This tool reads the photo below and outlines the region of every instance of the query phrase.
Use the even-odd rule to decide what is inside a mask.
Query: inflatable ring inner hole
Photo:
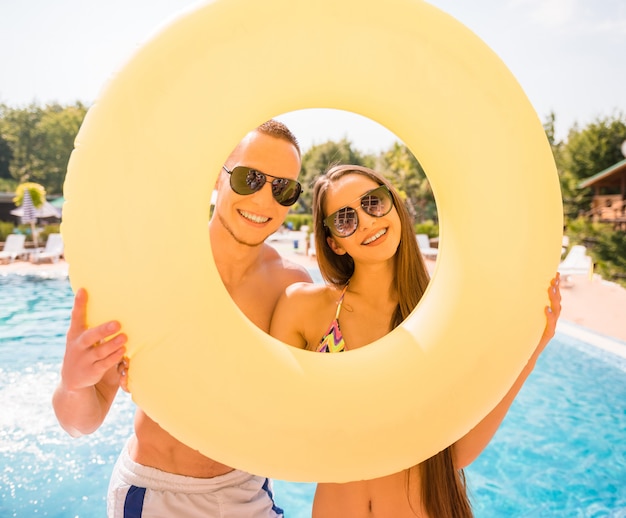
[[[296,137],[300,146],[302,158],[312,150],[334,146],[338,153],[337,158],[332,163],[361,165],[365,165],[362,160],[352,161],[347,156],[342,159],[342,152],[352,151],[361,157],[387,155],[383,165],[377,165],[374,169],[388,178],[404,200],[412,220],[414,233],[431,278],[438,253],[438,232],[439,217],[435,200],[426,172],[413,152],[398,136],[389,129],[366,116],[345,110],[320,108],[298,110],[277,115],[272,118],[284,123]],[[298,179],[303,186],[303,191],[297,203],[288,211],[287,216],[280,229],[290,228],[286,225],[290,214],[312,214],[312,188],[314,179],[332,165],[331,163],[317,163],[315,174],[305,172],[304,161]],[[297,254],[307,254],[309,250],[306,244],[307,235],[296,243],[293,239],[285,244]],[[372,134],[380,140],[390,142],[376,150],[363,146],[363,141],[372,140]],[[273,241],[271,234],[265,242],[278,249],[281,255],[289,254],[289,250]],[[214,217],[214,212],[217,195],[217,188],[211,197],[210,218]],[[399,182],[398,172],[411,173],[403,176],[405,182]],[[327,128],[334,128],[335,136],[328,137]],[[319,272],[317,261],[310,267]],[[311,137],[311,128],[317,128],[316,134]],[[319,279],[313,278],[314,282],[324,282],[320,275]],[[303,134],[308,135],[308,140],[300,139]],[[309,234],[314,230],[309,225]],[[435,238],[435,243],[431,242],[431,238]],[[254,127],[245,132],[253,131]]]

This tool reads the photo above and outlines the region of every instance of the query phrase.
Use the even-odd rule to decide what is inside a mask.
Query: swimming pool
[[[534,373],[525,385],[491,444],[466,472],[476,518],[527,517],[626,517],[626,360],[559,333],[540,359]],[[105,516],[105,499],[109,476],[120,449],[131,432],[133,405],[128,395],[121,392],[103,426],[91,436],[73,440],[59,428],[49,401],[57,381],[73,296],[66,278],[8,275],[0,278],[0,517],[28,517],[35,516],[97,518]],[[314,485],[275,481],[277,504],[285,509],[287,517],[309,517]]]

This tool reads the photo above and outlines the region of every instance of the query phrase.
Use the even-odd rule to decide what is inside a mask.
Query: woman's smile
[[[381,237],[386,236],[387,232],[387,228],[383,228],[371,235],[362,242],[363,245],[369,245],[379,240]]]

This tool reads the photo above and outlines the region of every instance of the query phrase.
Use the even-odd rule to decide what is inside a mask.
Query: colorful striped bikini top
[[[316,352],[329,352],[327,353],[343,352],[346,348],[345,342],[341,331],[338,319],[341,309],[343,301],[348,285],[346,284],[337,303],[337,308],[334,320],[333,320],[325,334],[321,340]]]

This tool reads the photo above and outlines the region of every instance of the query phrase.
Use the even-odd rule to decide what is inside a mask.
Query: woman
[[[381,175],[367,168],[353,165],[340,165],[332,168],[315,182],[313,202],[315,238],[319,267],[327,285],[298,283],[289,287],[279,302],[273,316],[270,334],[293,346],[321,352],[342,352],[364,346],[384,336],[403,321],[418,303],[428,283],[428,274],[417,245],[409,215],[393,186]],[[560,310],[560,297],[557,274],[549,290],[550,307],[546,308],[547,325],[535,353],[507,395],[491,413],[469,433],[447,449],[422,463],[402,472],[372,480],[341,484],[319,483],[313,505],[313,517],[394,517],[467,518],[473,516],[462,469],[478,456],[494,434],[523,383],[531,371],[537,358],[553,335]]]

